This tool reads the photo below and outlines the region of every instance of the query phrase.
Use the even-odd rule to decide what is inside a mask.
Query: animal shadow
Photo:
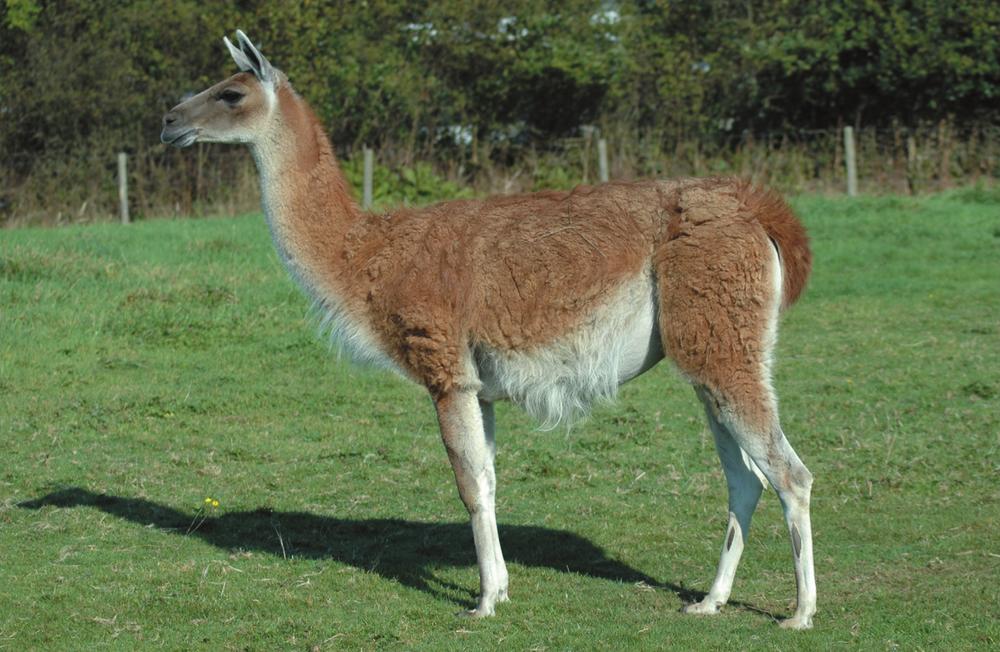
[[[475,604],[476,593],[468,587],[459,587],[435,577],[434,569],[446,566],[475,566],[475,556],[469,523],[416,522],[398,519],[344,519],[301,512],[274,511],[266,508],[213,515],[194,528],[191,514],[150,500],[97,493],[78,487],[68,487],[17,505],[24,509],[39,509],[45,506],[65,508],[90,507],[122,519],[175,534],[194,536],[221,549],[257,551],[277,556],[337,560],[466,607]],[[509,525],[499,527],[506,560],[526,566],[541,567],[619,582],[638,583],[673,592],[684,602],[698,601],[706,594],[673,584],[660,582],[606,554],[600,547],[573,532],[533,526]],[[469,596],[467,600],[455,599],[455,593]],[[737,605],[755,611],[760,611],[746,605]]]

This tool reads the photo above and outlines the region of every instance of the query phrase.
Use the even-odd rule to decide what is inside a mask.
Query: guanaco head
[[[277,88],[287,80],[283,73],[273,67],[242,31],[236,30],[238,48],[225,36],[224,42],[241,72],[209,88],[179,104],[164,115],[161,142],[180,147],[186,147],[196,142],[251,143],[266,132],[275,109]]]

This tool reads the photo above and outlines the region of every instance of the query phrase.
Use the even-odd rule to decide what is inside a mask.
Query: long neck
[[[285,84],[278,89],[272,128],[250,146],[260,174],[263,205],[275,244],[285,264],[302,285],[317,299],[328,300],[339,293],[338,280],[343,277],[345,235],[361,218],[362,213],[351,196],[347,182],[336,160],[331,145],[318,120],[306,102]]]

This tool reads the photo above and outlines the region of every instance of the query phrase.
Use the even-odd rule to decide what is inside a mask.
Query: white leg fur
[[[727,481],[729,496],[729,517],[716,576],[708,595],[700,602],[688,605],[684,609],[685,613],[702,614],[715,614],[727,601],[730,595],[735,575],[749,531],[751,519],[763,490],[762,479],[757,476],[757,470],[749,465],[746,456],[726,428],[717,420],[708,403],[703,398],[709,423],[714,436],[716,447]]]
[[[494,406],[492,402],[479,401],[485,436],[489,453],[489,493],[492,517],[492,534],[494,541],[493,552],[494,550],[493,560],[495,567],[495,573],[499,581],[499,589],[497,601],[503,602],[508,600],[508,574],[499,541],[495,517],[495,505],[496,487],[495,464],[496,451]]]
[[[463,614],[478,617],[493,615],[496,602],[507,600],[508,578],[500,546],[495,515],[495,471],[494,467],[495,445],[493,434],[493,409],[490,403],[479,403],[474,392],[460,391],[437,403],[438,413],[442,435],[455,475],[460,495],[470,515],[480,577],[480,594],[477,607]]]

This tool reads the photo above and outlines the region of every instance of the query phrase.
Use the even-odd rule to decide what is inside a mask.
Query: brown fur
[[[279,92],[282,113],[295,137],[297,170],[283,180],[296,205],[293,215],[298,253],[322,270],[344,300],[374,326],[378,338],[400,366],[438,394],[463,381],[463,357],[471,344],[482,343],[501,349],[524,350],[547,343],[577,327],[624,280],[640,274],[652,265],[660,283],[660,314],[665,350],[690,377],[713,388],[742,382],[730,377],[732,368],[758,363],[767,287],[764,269],[769,236],[776,241],[786,266],[785,305],[797,298],[808,272],[809,254],[804,231],[779,197],[734,179],[642,181],[476,200],[451,201],[421,209],[403,209],[383,215],[361,214],[347,194],[346,185],[314,115],[292,92]]]
[[[321,291],[334,294],[349,312],[371,327],[375,338],[401,368],[437,394],[468,382],[465,360],[471,347],[483,344],[502,350],[526,351],[568,334],[592,314],[623,281],[653,272],[659,285],[660,320],[664,350],[693,381],[728,395],[744,383],[732,369],[758,367],[767,296],[766,269],[768,237],[776,243],[785,269],[784,305],[789,305],[800,295],[809,271],[810,255],[805,232],[780,197],[736,179],[690,179],[609,183],[595,187],[443,203],[420,209],[403,209],[384,214],[363,214],[351,196],[328,140],[313,111],[285,82],[276,91],[287,162],[278,174],[280,198],[277,224],[289,256]],[[244,72],[204,92],[210,96],[229,84],[253,84]]]
[[[350,279],[342,285],[374,320],[385,343],[400,356],[398,362],[434,390],[446,390],[461,376],[461,357],[469,344],[484,343],[500,349],[525,350],[548,343],[577,327],[623,280],[639,275],[652,265],[660,281],[661,317],[666,350],[688,376],[716,387],[733,367],[757,362],[769,288],[764,274],[769,235],[754,210],[771,199],[735,180],[616,183],[594,188],[455,202],[359,219],[352,228],[343,256]],[[743,334],[736,343],[720,334]],[[692,295],[695,284],[705,286]]]

